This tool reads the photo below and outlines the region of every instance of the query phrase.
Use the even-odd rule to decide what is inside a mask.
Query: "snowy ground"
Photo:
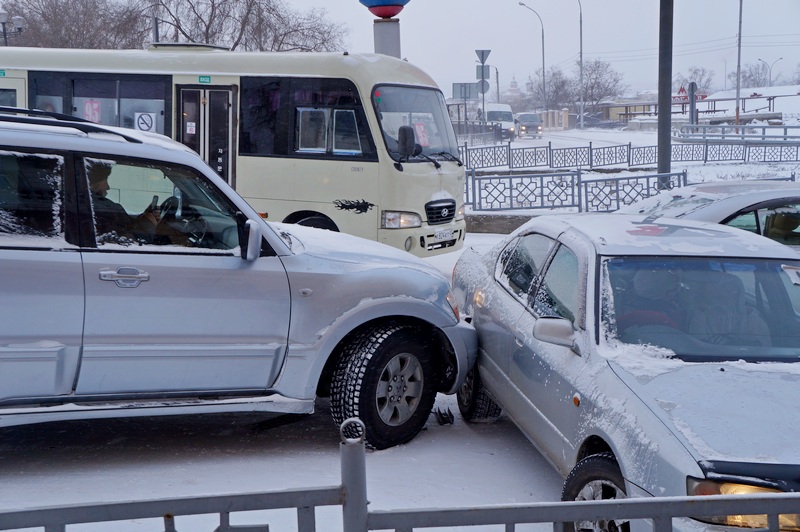
[[[49,505],[234,493],[339,484],[339,436],[323,401],[315,414],[300,417],[239,415],[66,422],[0,429],[0,510]],[[455,412],[455,424],[440,426],[432,415],[425,430],[410,443],[389,450],[367,453],[368,495],[371,509],[447,507],[559,500],[562,480],[507,418],[489,425],[468,425],[460,419],[453,396],[438,396],[436,407]],[[786,176],[800,171],[799,163],[779,165],[691,165],[690,181]],[[655,134],[599,131],[554,133],[553,141],[586,145],[587,139],[593,142],[655,144]],[[232,524],[269,523],[271,532],[296,530],[294,511],[234,515]],[[164,530],[162,522],[149,520],[68,527],[69,532],[136,532]],[[214,515],[177,519],[177,529],[183,532],[212,531],[218,524]],[[341,514],[337,507],[317,510],[317,528],[322,532],[341,532]],[[466,244],[485,251],[502,237],[494,234],[468,234]],[[449,276],[459,252],[428,259]],[[471,527],[464,531],[503,531],[500,527]],[[516,530],[550,530],[551,526],[539,525]]]

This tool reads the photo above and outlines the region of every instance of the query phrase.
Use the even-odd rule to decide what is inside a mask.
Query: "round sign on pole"
[[[477,81],[477,83],[479,92],[484,94],[488,92],[490,87],[488,80],[484,79]]]

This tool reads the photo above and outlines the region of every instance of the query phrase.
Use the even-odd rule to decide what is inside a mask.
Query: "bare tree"
[[[343,26],[330,21],[325,10],[313,10],[306,13],[296,11],[289,8],[279,0],[159,0],[157,10],[160,26],[166,26],[166,35],[172,37],[172,41],[223,45],[230,48],[251,51],[321,51],[341,49],[346,30]]]
[[[593,113],[599,111],[598,107],[600,103],[606,100],[617,98],[627,90],[627,86],[622,83],[623,77],[621,74],[613,70],[610,63],[600,60],[593,60],[584,63],[584,102]],[[577,88],[572,92],[577,93]]]
[[[132,2],[109,0],[11,0],[4,2],[4,9],[10,13],[23,17],[26,22],[25,31],[17,36],[17,44],[25,46],[68,48],[136,48],[141,47],[148,30],[144,14],[139,6]]]
[[[693,66],[688,69],[688,76],[683,76],[682,74],[678,74],[673,81],[673,88],[676,92],[679,88],[683,87],[687,89],[690,82],[695,82],[699,91],[706,94],[710,93],[712,89],[714,72],[703,67]]]
[[[544,101],[544,109],[560,109],[566,107],[571,107],[575,101],[575,93],[573,89],[574,82],[557,66],[551,66],[547,72],[544,89],[547,95],[543,95],[542,70],[540,69],[536,72],[533,78],[528,80],[528,84],[532,90],[532,101],[540,103]]]
[[[761,62],[747,64],[741,66],[741,88],[747,88],[766,87],[769,83],[769,68]],[[737,79],[737,72],[733,71],[728,75],[728,79],[735,88]]]

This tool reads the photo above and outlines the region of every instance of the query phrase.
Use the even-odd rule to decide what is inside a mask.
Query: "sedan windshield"
[[[414,129],[415,142],[421,149],[421,154],[438,159],[451,160],[458,155],[458,147],[452,125],[446,107],[444,97],[440,91],[429,88],[384,85],[377,86],[373,92],[373,103],[380,122],[383,136],[392,159],[401,160],[398,148],[399,130],[401,126],[410,126]],[[425,159],[421,157],[416,160],[424,161]],[[415,160],[413,155],[410,160]]]
[[[602,313],[603,325],[608,335],[628,344],[647,344],[671,350],[679,358],[691,361],[737,360],[794,362],[800,360],[800,262],[779,260],[660,257],[626,257],[608,259],[605,263],[605,284]]]

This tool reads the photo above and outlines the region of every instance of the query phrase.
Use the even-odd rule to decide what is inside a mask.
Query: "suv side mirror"
[[[246,218],[243,213],[237,212],[236,216],[238,224],[238,237],[240,250],[242,259],[248,261],[254,261],[260,256],[261,250],[261,240],[262,238],[260,226],[254,221]]]
[[[412,126],[400,126],[398,133],[398,149],[401,156],[406,158],[415,155],[415,134]]]

